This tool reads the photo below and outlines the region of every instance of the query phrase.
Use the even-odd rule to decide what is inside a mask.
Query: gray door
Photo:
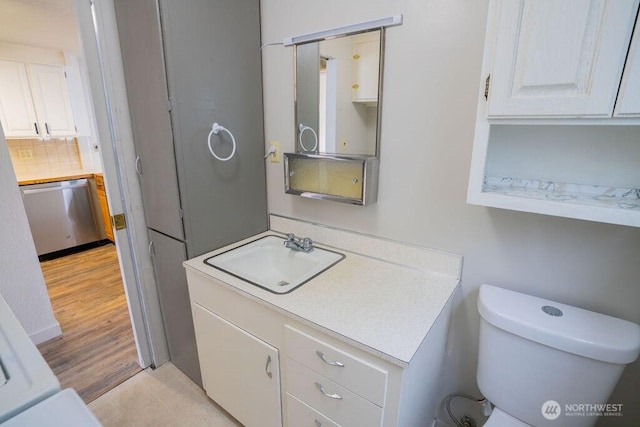
[[[170,117],[158,8],[156,0],[115,0],[115,7],[120,38],[134,141],[139,160],[137,166],[141,184],[145,216],[147,226],[184,241],[184,233],[180,210],[180,201]]]
[[[149,229],[148,234],[152,245],[153,261],[158,293],[171,361],[177,367],[196,383],[202,386],[202,382],[197,352],[195,337],[185,270],[182,264],[186,259],[186,251],[184,243]]]
[[[182,203],[185,211],[184,224],[189,258],[263,231],[267,229],[260,38],[259,0],[161,0],[161,6],[169,91],[173,106],[172,119]],[[207,146],[207,137],[214,121],[231,130],[237,142],[237,152],[231,160],[222,162],[212,157]],[[213,139],[213,147],[222,157],[230,153],[229,138],[224,133]]]

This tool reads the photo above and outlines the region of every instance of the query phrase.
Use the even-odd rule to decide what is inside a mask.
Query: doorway
[[[136,338],[141,338],[132,329],[132,321],[135,317],[130,314],[120,266],[124,264],[118,258],[118,248],[113,243],[97,248],[41,263],[50,298],[56,317],[62,328],[63,336],[41,344],[39,348],[58,376],[63,387],[74,387],[87,403],[149,364],[147,357],[136,349]],[[81,55],[82,49],[78,34],[72,0],[36,1],[0,0],[3,20],[12,22],[0,22],[0,47],[6,59],[21,62],[39,62],[43,56],[53,51],[65,52],[70,49]],[[37,155],[50,166],[55,162],[55,170],[48,173],[71,174],[78,168],[75,158],[81,159],[80,168],[93,172],[102,170],[96,130],[92,141],[84,136],[75,138],[66,137],[63,142],[53,144],[50,152],[35,138],[29,142],[18,142],[18,149],[12,150],[15,140],[10,140],[9,151],[24,160],[33,160],[20,172],[27,173],[37,167]],[[89,126],[95,128],[96,117],[88,117]],[[64,39],[74,32],[76,40]],[[99,369],[99,362],[105,367]],[[47,158],[50,153],[52,161]]]

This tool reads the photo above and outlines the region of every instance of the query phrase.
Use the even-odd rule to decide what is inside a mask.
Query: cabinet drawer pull
[[[270,369],[271,361],[271,357],[272,356],[268,355],[266,363],[265,370],[266,373],[269,378],[272,378],[272,373]]]
[[[342,367],[346,366],[342,363],[337,361],[329,361],[321,351],[316,351],[316,353],[323,361],[325,363],[328,365],[338,367]]]
[[[316,382],[315,384],[319,391],[325,396],[329,398],[340,400],[344,399],[342,398],[343,397],[339,395],[334,393],[335,394],[330,394],[324,391],[323,387],[320,383]]]

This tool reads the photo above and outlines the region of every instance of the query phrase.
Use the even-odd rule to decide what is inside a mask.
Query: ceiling
[[[80,43],[78,37],[74,10],[73,6],[74,0],[0,0],[0,42],[6,42],[41,47],[68,50],[76,52],[80,52]]]

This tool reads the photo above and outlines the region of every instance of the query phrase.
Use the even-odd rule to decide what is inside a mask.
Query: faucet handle
[[[304,238],[302,244],[303,242],[303,247],[306,251],[307,250],[311,248],[312,248],[313,242],[310,238]]]
[[[296,240],[295,234],[291,233],[287,233],[286,235],[287,239],[287,241],[292,241],[292,242]]]

